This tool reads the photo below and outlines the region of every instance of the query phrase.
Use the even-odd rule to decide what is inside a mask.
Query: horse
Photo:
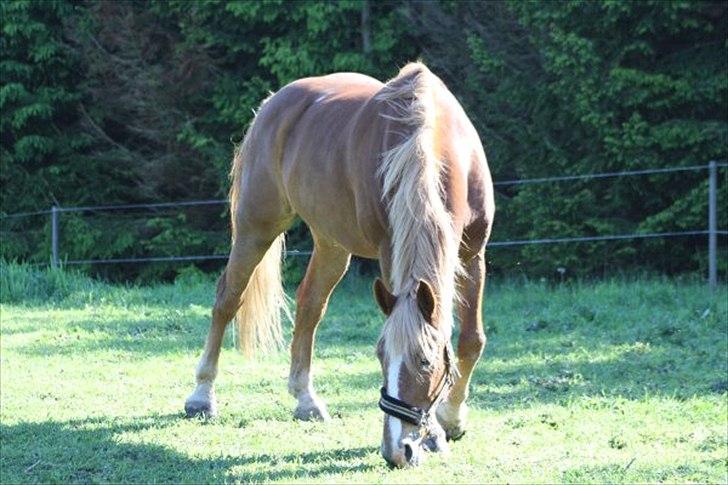
[[[326,405],[315,391],[311,369],[315,331],[325,312],[330,295],[347,270],[352,255],[378,260],[381,273],[372,286],[375,299],[386,317],[376,349],[383,377],[379,406],[385,414],[381,450],[384,460],[397,467],[418,465],[427,451],[447,451],[448,441],[461,438],[465,429],[470,378],[486,344],[481,315],[485,277],[485,246],[491,231],[495,210],[491,175],[479,136],[458,101],[439,78],[420,62],[409,63],[386,83],[359,73],[339,73],[296,80],[263,101],[232,159],[230,201],[232,243],[227,264],[218,282],[209,333],[196,373],[196,388],[184,404],[187,416],[214,416],[217,411],[213,386],[225,327],[235,316],[241,348],[245,354],[278,347],[282,341],[281,314],[286,312],[286,297],[281,284],[281,260],[284,253],[284,233],[298,216],[306,223],[313,237],[313,252],[297,293],[288,390],[298,402],[293,417],[303,420],[330,420]],[[455,310],[461,328],[455,357],[451,342]]]

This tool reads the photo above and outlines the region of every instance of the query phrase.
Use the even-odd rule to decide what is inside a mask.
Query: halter
[[[381,410],[386,414],[421,428],[428,428],[433,418],[432,413],[436,411],[437,407],[445,396],[452,384],[450,354],[448,345],[445,349],[445,372],[436,392],[435,397],[426,411],[416,406],[412,406],[403,401],[393,397],[387,394],[386,387],[382,387],[380,391],[381,395],[378,405]]]

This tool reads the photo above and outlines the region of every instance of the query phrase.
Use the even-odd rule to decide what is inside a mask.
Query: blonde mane
[[[449,345],[453,321],[452,312],[455,295],[455,275],[459,271],[458,245],[452,225],[452,218],[445,207],[443,189],[440,183],[442,164],[435,153],[433,145],[434,132],[436,128],[434,90],[441,89],[439,81],[422,63],[411,63],[404,67],[396,77],[388,82],[377,95],[377,99],[388,103],[395,115],[383,115],[405,128],[409,134],[402,143],[383,154],[379,172],[383,185],[382,197],[387,207],[392,250],[390,282],[394,294],[399,298],[382,331],[385,353],[391,357],[402,355],[407,366],[413,366],[419,358],[433,359],[437,341],[446,338]],[[432,286],[439,304],[439,333],[433,326],[426,323],[418,308],[415,294],[420,280],[424,280]]]

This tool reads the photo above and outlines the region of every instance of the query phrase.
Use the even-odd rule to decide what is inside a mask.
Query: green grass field
[[[235,350],[228,335],[216,386],[221,417],[211,421],[183,419],[183,402],[193,387],[193,374],[206,332],[214,284],[203,280],[149,288],[113,287],[63,273],[36,273],[8,264],[2,266],[0,482],[4,483],[67,482],[417,482],[728,482],[728,300],[725,286],[711,296],[702,281],[657,279],[552,285],[490,279],[485,302],[489,344],[473,380],[469,431],[448,456],[432,455],[418,469],[390,470],[379,455],[382,416],[376,405],[381,378],[374,348],[382,320],[370,295],[370,282],[351,277],[340,284],[319,332],[315,364],[319,394],[327,401],[334,420],[328,424],[293,421],[294,400],[286,392],[288,356],[283,352],[248,363]]]

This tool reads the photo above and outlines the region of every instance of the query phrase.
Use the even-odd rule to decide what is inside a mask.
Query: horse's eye
[[[427,369],[431,367],[431,366],[430,362],[426,359],[421,359],[421,367]]]

